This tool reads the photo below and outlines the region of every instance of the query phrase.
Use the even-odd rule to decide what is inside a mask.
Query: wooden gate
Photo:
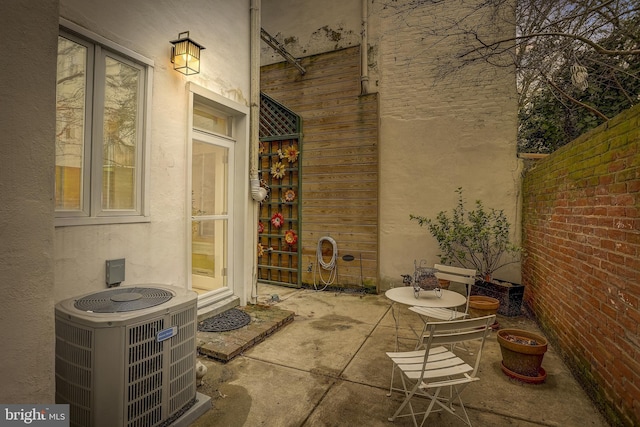
[[[262,186],[268,189],[268,197],[261,203],[258,228],[258,278],[260,282],[292,287],[301,287],[301,243],[299,242],[301,230],[301,159],[302,151],[301,128],[301,118],[297,115],[264,94],[261,94],[259,135],[260,139],[259,158],[259,174]]]

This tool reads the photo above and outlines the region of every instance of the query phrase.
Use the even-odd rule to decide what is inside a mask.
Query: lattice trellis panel
[[[263,94],[261,98],[260,127],[259,172],[262,185],[269,188],[269,197],[261,203],[258,228],[258,278],[261,282],[293,287],[301,287],[301,244],[299,240],[301,232],[300,214],[301,210],[301,157],[302,153],[301,138],[301,122],[300,117]]]
[[[266,138],[297,135],[300,130],[300,117],[295,114],[264,94],[261,94],[260,103],[259,138]]]

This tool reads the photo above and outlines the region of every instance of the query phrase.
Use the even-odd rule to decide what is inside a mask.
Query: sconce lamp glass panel
[[[206,49],[196,42],[189,38],[189,32],[184,32],[179,34],[178,39],[170,42],[173,44],[172,51],[172,61],[174,64],[174,69],[186,75],[192,75],[200,72],[200,58],[201,50]]]

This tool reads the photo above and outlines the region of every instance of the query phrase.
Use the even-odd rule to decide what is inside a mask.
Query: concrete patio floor
[[[294,312],[294,320],[226,363],[200,356],[208,371],[197,391],[212,397],[212,408],[193,423],[192,427],[219,426],[237,427],[244,426],[368,426],[413,426],[411,418],[401,418],[392,423],[387,420],[402,401],[399,392],[387,397],[391,373],[391,364],[385,353],[395,348],[395,326],[391,302],[383,295],[365,295],[304,290],[258,284],[258,303]],[[608,425],[550,344],[542,365],[547,373],[547,381],[538,385],[526,384],[507,377],[500,369],[501,357],[495,331],[487,340],[479,373],[481,380],[470,385],[462,394],[473,426],[524,426],[598,427]],[[416,341],[411,327],[420,329],[422,324],[419,318],[403,306],[395,307],[400,310],[400,338],[405,350]],[[497,316],[501,328],[517,328],[540,333],[536,323],[525,316],[513,317]],[[449,427],[464,424],[448,413],[437,413],[430,416],[425,425]]]

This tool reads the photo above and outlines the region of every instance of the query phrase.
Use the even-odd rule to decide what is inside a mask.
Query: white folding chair
[[[405,397],[400,406],[388,421],[393,421],[399,417],[412,416],[414,426],[418,426],[416,416],[423,415],[421,427],[431,412],[445,410],[454,415],[471,427],[471,422],[462,401],[460,394],[468,384],[479,380],[477,375],[483,347],[487,334],[495,320],[495,315],[474,318],[448,321],[429,322],[426,327],[427,332],[421,339],[422,349],[405,352],[388,352],[387,355],[392,359],[393,368],[401,370],[402,387]],[[465,344],[476,340],[479,344],[472,366],[461,359],[447,347],[457,344]],[[411,400],[418,397],[425,403],[425,397],[430,401],[425,411],[416,411]],[[442,388],[449,388],[449,397],[440,395]],[[453,406],[456,401],[463,415],[458,414]],[[408,407],[408,413],[401,412]]]
[[[464,311],[459,311],[455,309],[422,307],[415,306],[408,308],[415,312],[421,316],[425,322],[429,319],[448,320],[452,320],[464,318],[468,315],[469,299],[472,285],[475,283],[476,270],[464,268],[435,264],[434,267],[437,271],[434,275],[439,279],[448,280],[452,282],[464,284],[466,291],[466,303]]]

